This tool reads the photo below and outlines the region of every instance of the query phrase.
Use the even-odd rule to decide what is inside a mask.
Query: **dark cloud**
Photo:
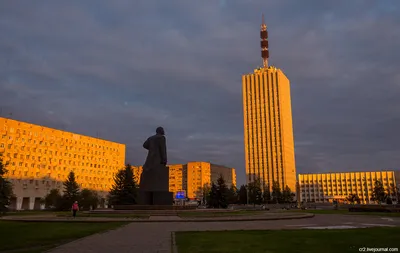
[[[170,161],[174,163],[196,160],[204,160],[236,167],[239,181],[244,182],[243,130],[241,96],[241,75],[250,72],[260,64],[258,31],[261,19],[261,11],[265,13],[270,36],[271,63],[283,69],[291,81],[297,166],[298,172],[335,171],[394,168],[399,164],[400,138],[396,131],[400,126],[399,108],[400,82],[400,52],[397,47],[400,43],[400,5],[397,0],[376,2],[354,1],[281,1],[275,0],[143,1],[139,3],[127,0],[105,1],[0,1],[0,98],[3,115],[13,112],[13,118],[94,136],[99,135],[103,138],[127,144],[127,161],[137,164],[143,163],[145,153],[141,146],[144,139],[159,125],[165,126],[168,136]]]

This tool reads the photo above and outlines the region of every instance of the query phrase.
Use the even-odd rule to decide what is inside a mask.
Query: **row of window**
[[[75,154],[65,153],[64,154],[60,152],[59,155],[58,155],[56,150],[55,155],[61,156],[65,156],[68,157],[72,159],[80,160],[94,160],[105,163],[109,163],[109,159],[101,159],[97,157],[91,156],[83,156]],[[49,162],[56,161],[57,161],[57,159],[50,156],[50,158],[45,156],[44,157],[40,156],[37,156],[37,160],[40,161],[46,161],[47,158]],[[31,155],[29,155],[19,154],[19,159],[24,160],[24,159],[29,160],[35,160],[35,156]],[[14,153],[12,158],[18,159],[18,157],[18,153]],[[5,157],[10,157],[11,159],[11,153],[6,153]],[[60,164],[63,160],[65,163],[65,160],[59,159]],[[111,162],[118,163],[117,161],[113,161]]]
[[[25,141],[28,143],[38,144],[46,146],[53,146],[53,144],[57,144],[55,146],[57,147],[61,146],[65,146],[66,142],[68,144],[73,144],[82,146],[86,146],[88,148],[100,149],[109,151],[108,150],[112,151],[119,152],[119,148],[113,148],[96,144],[83,142],[81,141],[71,141],[73,140],[68,141],[68,139],[61,138],[57,138],[56,140],[48,142],[45,141],[32,139],[28,138],[28,139],[16,137],[16,141],[24,143]],[[13,140],[13,136],[7,135],[2,135],[2,139],[6,139]]]
[[[302,185],[303,184],[312,184],[318,182],[320,183],[325,182],[332,182],[330,181],[337,182],[345,182],[345,181],[349,182],[354,181],[356,180],[360,182],[362,180],[361,178],[355,179],[357,178],[353,178],[351,179],[336,179],[327,179],[321,180],[321,179],[317,181],[318,180],[305,180],[307,181],[301,180]],[[382,178],[364,178],[363,181],[370,180],[368,181],[382,180]],[[386,181],[389,179],[387,178],[383,178],[384,181]],[[393,178],[388,178],[391,179],[393,180]]]

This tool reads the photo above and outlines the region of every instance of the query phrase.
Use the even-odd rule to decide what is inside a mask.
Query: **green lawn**
[[[216,231],[194,232],[176,232],[176,241],[179,253],[237,253],[241,252],[256,253],[277,253],[300,252],[317,253],[324,252],[328,253],[333,252],[350,253],[359,252],[359,247],[368,247],[372,248],[383,247],[399,247],[399,238],[400,228],[368,228],[364,229],[338,230],[291,230],[247,231]]]
[[[31,222],[27,223],[23,222],[0,221],[0,252],[24,253],[27,252],[31,253],[42,252],[67,242],[96,233],[116,228],[125,224],[127,224],[122,222],[102,223],[79,223],[75,222],[71,223],[66,222],[64,223],[50,223],[41,222],[37,223]]]
[[[396,213],[380,212],[350,212],[346,209],[332,210],[317,210],[310,209],[306,210],[291,210],[288,212],[301,212],[319,214],[336,214],[355,215],[368,215],[385,216],[389,216],[400,217],[400,213]]]
[[[242,210],[238,211],[229,211],[223,212],[225,211],[220,212],[216,211],[215,212],[211,211],[186,211],[178,213],[179,217],[196,218],[215,217],[219,217],[240,216],[251,216],[264,214],[267,212],[263,211],[249,211]]]

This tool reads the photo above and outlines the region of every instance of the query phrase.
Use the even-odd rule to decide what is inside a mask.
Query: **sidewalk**
[[[70,217],[61,217],[46,215],[48,216],[5,216],[0,218],[0,220],[5,220],[27,222],[122,222],[145,223],[149,223],[156,222],[154,223],[167,222],[218,222],[241,221],[252,221],[275,220],[298,219],[310,218],[314,216],[314,214],[302,213],[267,213],[260,215],[238,216],[204,217],[190,217],[168,216],[151,216],[148,218],[131,218],[93,217],[79,217],[74,218]]]

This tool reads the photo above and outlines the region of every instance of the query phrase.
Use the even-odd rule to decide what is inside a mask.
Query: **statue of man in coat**
[[[140,178],[139,195],[139,204],[146,205],[172,205],[173,201],[173,193],[169,192],[169,168],[166,166],[167,162],[167,153],[165,133],[164,129],[161,127],[156,128],[156,134],[150,137],[144,142],[143,147],[149,151],[145,162],[143,166],[143,170]]]

